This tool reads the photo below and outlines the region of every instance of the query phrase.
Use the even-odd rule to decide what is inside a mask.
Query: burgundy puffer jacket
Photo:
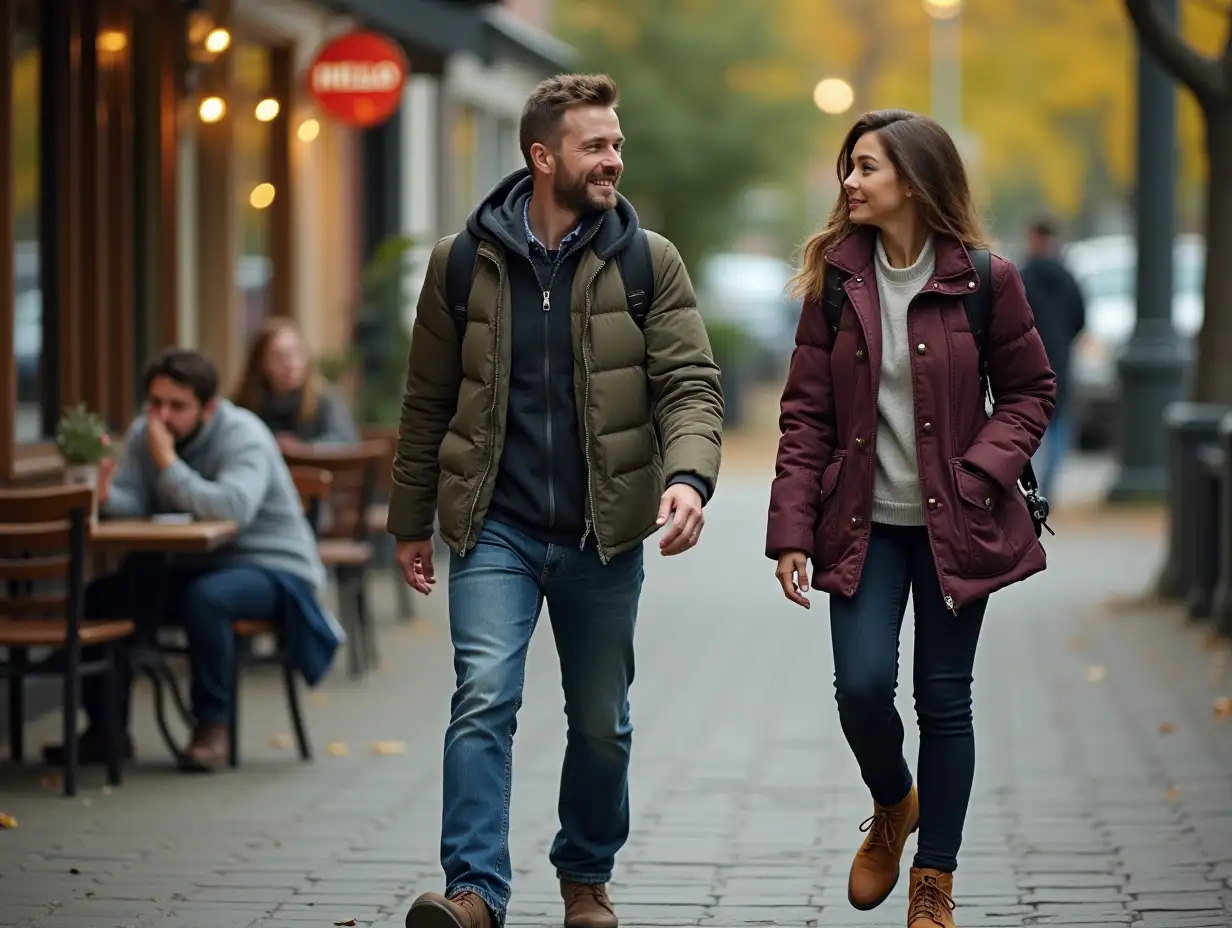
[[[991,268],[995,305],[985,333],[985,354],[996,407],[990,417],[981,396],[978,349],[963,306],[963,296],[981,285],[964,246],[944,236],[936,242],[935,274],[911,303],[907,317],[914,393],[918,471],[928,533],[941,587],[950,611],[1046,568],[1046,559],[1017,481],[1040,442],[1052,413],[1056,384],[1019,276],[1011,262],[993,254]],[[875,230],[861,229],[832,249],[828,262],[850,274],[839,332],[832,338],[820,300],[805,299],[781,406],[779,450],[769,509],[766,554],[773,559],[792,549],[809,553],[813,562],[812,588],[852,596],[858,588],[868,543],[874,488],[878,415],[876,403],[882,348],[880,307],[874,267]]]

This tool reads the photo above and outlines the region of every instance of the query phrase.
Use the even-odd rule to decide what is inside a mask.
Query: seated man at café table
[[[87,618],[133,617],[139,605],[133,600],[166,583],[160,618],[183,627],[187,640],[192,680],[191,703],[196,725],[180,764],[187,769],[209,771],[226,760],[235,643],[231,623],[238,618],[284,623],[293,660],[311,686],[325,674],[343,637],[341,629],[316,600],[326,575],[296,488],[273,433],[257,416],[218,396],[219,373],[212,361],[191,350],[167,349],[144,371],[145,412],[131,427],[118,459],[100,468],[98,487],[100,518],[142,518],[178,512],[199,520],[226,520],[238,525],[235,537],[215,553],[200,556],[130,557],[117,574],[101,577],[86,588],[84,610]],[[79,742],[82,763],[101,763],[105,757],[103,693],[99,676],[86,681],[82,703],[91,723]],[[125,680],[120,717],[127,732],[130,675]],[[62,764],[61,747],[49,746],[44,753],[49,764]],[[132,756],[132,741],[126,734],[125,756]]]

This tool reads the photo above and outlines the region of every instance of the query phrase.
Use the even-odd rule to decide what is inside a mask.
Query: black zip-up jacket
[[[506,250],[512,306],[511,361],[506,436],[489,511],[491,517],[544,540],[575,545],[586,531],[586,470],[573,387],[574,365],[571,330],[571,291],[580,253],[602,227],[605,239],[615,235],[626,245],[638,228],[635,213],[622,207],[584,219],[577,233],[551,255],[528,241],[525,214],[531,187],[528,177],[496,186],[467,222],[469,230],[479,238],[493,240]]]

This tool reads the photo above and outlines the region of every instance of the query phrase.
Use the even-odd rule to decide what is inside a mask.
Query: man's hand
[[[430,538],[425,540],[409,541],[399,541],[396,546],[396,559],[402,570],[407,583],[416,591],[425,595],[430,595],[432,586],[436,581],[433,564],[434,541]]]
[[[660,548],[662,556],[670,556],[680,554],[696,545],[704,526],[701,495],[692,487],[682,482],[668,487],[662,497],[656,525],[666,525],[670,516],[673,522],[660,540]]]
[[[152,417],[147,420],[147,438],[150,452],[155,463],[159,470],[167,469],[176,459],[175,439],[167,427],[161,420]]]
[[[811,608],[811,602],[802,594],[809,590],[807,563],[807,553],[803,551],[793,551],[780,554],[776,574],[785,596],[791,601],[807,609]]]
[[[98,465],[97,480],[95,491],[98,504],[103,505],[108,501],[113,477],[119,464],[113,457],[105,457],[100,460]]]
[[[302,453],[307,447],[306,443],[302,442],[295,436],[289,433],[279,433],[276,437],[276,439],[281,451],[285,454],[295,454]]]

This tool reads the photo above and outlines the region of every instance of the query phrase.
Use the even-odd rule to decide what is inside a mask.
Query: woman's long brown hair
[[[259,414],[270,391],[261,367],[270,342],[278,335],[287,331],[293,332],[304,346],[302,331],[292,319],[286,317],[270,316],[263,322],[250,346],[242,379],[233,397],[234,404]],[[306,376],[301,392],[301,400],[298,418],[300,422],[308,421],[316,415],[322,388],[322,379],[311,359],[307,359]]]
[[[950,236],[969,248],[986,247],[979,216],[973,202],[965,166],[953,140],[941,125],[929,117],[902,110],[883,110],[865,113],[849,130],[838,157],[836,167],[840,190],[825,227],[806,241],[801,269],[791,280],[791,293],[797,297],[821,297],[823,290],[826,259],[831,250],[859,227],[851,221],[843,182],[853,169],[852,153],[857,141],[868,132],[877,132],[887,155],[901,179],[910,186],[922,222],[935,233]]]

